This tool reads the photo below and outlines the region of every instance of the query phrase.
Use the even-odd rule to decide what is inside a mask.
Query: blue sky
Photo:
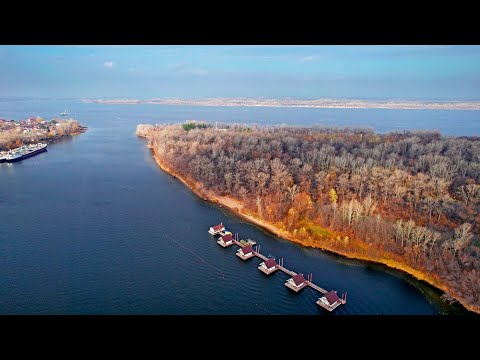
[[[207,46],[194,45],[174,46],[107,45],[103,46],[76,45],[72,46],[0,46],[0,96],[73,97],[90,97],[113,98],[119,97],[140,98],[170,97],[185,98],[230,97],[342,98],[461,99],[480,99],[480,46],[411,46],[407,45],[385,46],[360,45],[350,46],[309,46],[301,45],[287,46],[243,45],[225,46],[221,45]]]

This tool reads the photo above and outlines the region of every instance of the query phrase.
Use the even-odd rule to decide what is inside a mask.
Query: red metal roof
[[[229,241],[233,241],[234,240],[232,236],[229,234],[222,236],[222,240],[225,244],[226,243]]]
[[[264,263],[267,269],[269,269],[277,265],[276,264],[276,263],[274,259],[267,259]]]
[[[340,299],[337,294],[334,290],[332,290],[324,295],[324,296],[330,305],[332,305],[337,301]]]
[[[304,275],[300,273],[292,277],[292,279],[296,285],[297,286],[301,285],[302,283],[306,281],[303,276]]]
[[[225,227],[221,224],[217,225],[216,225],[212,227],[213,229],[213,230],[217,231],[224,228]]]
[[[246,246],[242,248],[242,251],[244,255],[246,255],[252,252],[253,252],[253,250],[251,246]]]

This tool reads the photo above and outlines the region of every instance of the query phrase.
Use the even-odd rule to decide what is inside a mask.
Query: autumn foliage
[[[240,200],[247,212],[276,226],[303,244],[331,250],[343,254],[382,262],[388,265],[399,264],[448,292],[448,298],[454,297],[471,309],[480,311],[480,250],[478,246],[480,227],[479,207],[480,197],[480,141],[476,139],[441,136],[438,132],[410,132],[379,134],[363,129],[315,128],[223,126],[221,131],[210,126],[185,128],[179,125],[138,125],[137,134],[147,138],[157,157],[170,168],[200,184],[204,191]]]
[[[46,122],[40,117],[38,117],[31,121],[29,120],[27,125],[26,121],[20,121],[21,126],[16,126],[10,122],[0,121],[0,150],[8,150],[20,147],[24,144],[35,143],[41,141],[53,139],[77,133],[84,131],[84,129],[77,120],[71,119],[59,119]]]

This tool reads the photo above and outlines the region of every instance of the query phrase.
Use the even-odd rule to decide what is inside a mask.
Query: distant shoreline
[[[352,109],[394,109],[417,110],[480,110],[480,101],[437,101],[415,100],[361,100],[339,99],[320,99],[312,100],[290,99],[265,99],[243,98],[218,98],[196,99],[169,99],[158,98],[149,100],[135,99],[81,99],[85,103],[108,104],[146,104],[169,105],[212,106],[251,107],[286,107],[309,108],[329,108]]]

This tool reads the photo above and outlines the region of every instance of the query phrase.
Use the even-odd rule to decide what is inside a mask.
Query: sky
[[[319,98],[384,99],[480,100],[480,46],[376,45],[333,46],[279,45],[184,45],[180,46],[170,45],[74,45],[54,46],[32,45],[0,45],[0,97],[111,98],[134,98],[139,99],[172,98],[242,97],[315,99]]]

